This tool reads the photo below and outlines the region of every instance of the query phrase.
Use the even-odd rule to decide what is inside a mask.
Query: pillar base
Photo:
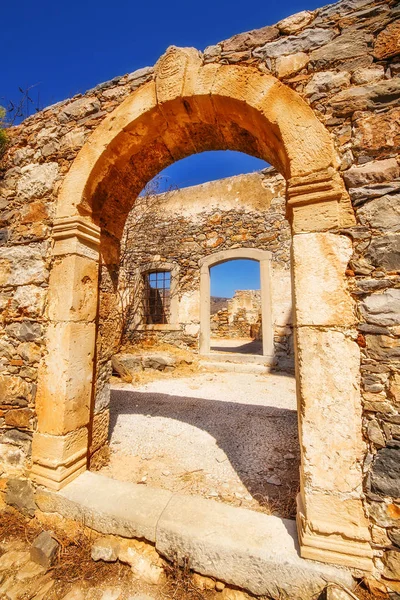
[[[32,452],[33,463],[30,475],[31,479],[49,489],[59,490],[87,469],[88,429],[84,427],[77,430],[61,436],[40,433],[36,432],[33,437]]]
[[[301,558],[310,559],[324,563],[340,565],[363,571],[369,572],[373,571],[373,554],[371,546],[368,540],[356,539],[352,539],[335,532],[328,533],[329,523],[324,524],[323,532],[319,530],[320,528],[307,520],[303,511],[301,499],[299,494],[297,501],[298,503],[298,509],[296,518]]]

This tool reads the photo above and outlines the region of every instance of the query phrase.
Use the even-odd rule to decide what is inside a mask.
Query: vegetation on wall
[[[1,157],[5,150],[8,142],[8,138],[5,129],[5,120],[6,110],[2,107],[0,105],[0,157]]]

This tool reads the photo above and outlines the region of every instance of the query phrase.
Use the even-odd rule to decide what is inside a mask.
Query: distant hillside
[[[230,298],[220,297],[211,296],[210,299],[210,314],[213,315],[217,313],[220,309],[221,310],[228,307],[227,303]]]

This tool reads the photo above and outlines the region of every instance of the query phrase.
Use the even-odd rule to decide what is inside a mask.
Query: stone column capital
[[[56,219],[53,228],[52,236],[54,242],[53,255],[58,256],[74,254],[97,260],[99,255],[99,251],[101,230],[88,219],[81,216],[73,216]]]

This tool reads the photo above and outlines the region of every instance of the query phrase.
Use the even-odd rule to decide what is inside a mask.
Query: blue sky
[[[145,66],[153,65],[169,45],[193,46],[201,50],[208,46],[238,33],[276,23],[283,18],[305,9],[312,10],[327,3],[322,0],[252,0],[251,4],[236,0],[224,0],[197,2],[190,0],[154,0],[150,2],[121,0],[112,3],[101,0],[70,0],[66,2],[51,0],[21,0],[17,3],[4,1],[1,6],[2,38],[2,64],[0,84],[0,105],[8,106],[10,101],[18,103],[21,98],[18,88],[26,89],[31,86],[30,94],[36,106],[44,107],[87,90],[103,82]],[[233,152],[209,152],[184,159],[164,171],[166,186],[186,186],[241,173],[255,171],[266,165],[260,160]],[[231,295],[227,287],[221,289],[218,295]],[[235,265],[236,272],[251,273]],[[254,289],[256,281],[254,277],[249,287]]]
[[[210,269],[211,281],[211,295],[219,297],[232,297],[236,290],[255,289],[260,289],[260,273],[259,262],[246,259],[247,260],[233,260],[215,266]]]

